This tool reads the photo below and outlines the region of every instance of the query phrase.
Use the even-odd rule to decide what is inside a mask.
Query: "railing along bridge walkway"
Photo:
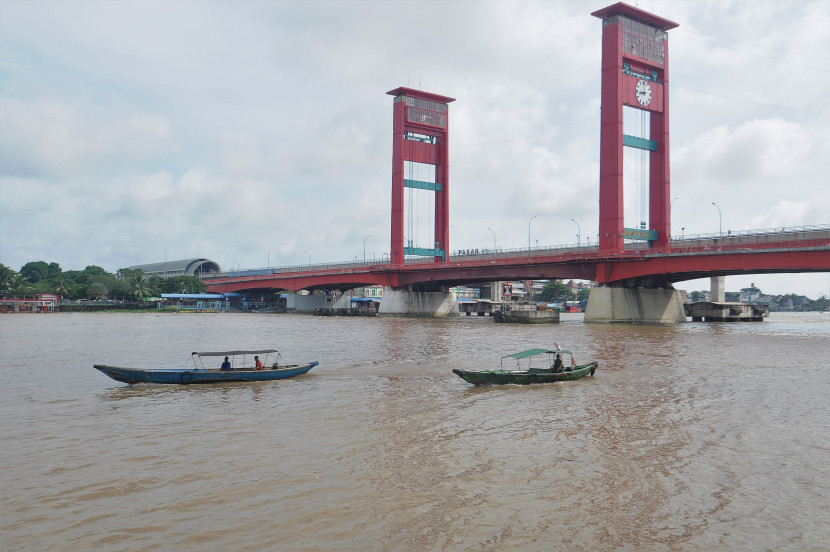
[[[573,244],[554,247],[502,250],[480,250],[476,253],[450,255],[447,262],[434,262],[430,259],[408,258],[403,265],[392,266],[387,260],[372,260],[239,270],[202,277],[209,291],[220,292],[266,289],[299,290],[343,290],[370,285],[383,285],[398,288],[412,286],[414,290],[495,281],[538,279],[579,279],[595,281],[604,284],[648,282],[662,284],[720,275],[830,271],[830,225],[825,225],[684,236],[671,239],[669,248],[649,249],[647,242],[631,242],[620,252],[601,251],[595,246]]]

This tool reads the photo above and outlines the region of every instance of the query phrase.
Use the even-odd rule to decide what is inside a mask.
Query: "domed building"
[[[203,258],[188,259],[130,266],[129,269],[134,270],[142,270],[146,279],[155,275],[162,278],[167,278],[179,276],[188,276],[199,277],[203,275],[212,274],[221,272],[220,266],[215,262],[211,260]]]

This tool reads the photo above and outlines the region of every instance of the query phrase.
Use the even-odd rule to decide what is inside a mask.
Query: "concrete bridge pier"
[[[330,298],[325,295],[317,294],[289,294],[286,299],[286,308],[291,312],[311,313],[317,308],[330,307],[329,300]]]
[[[585,313],[584,322],[589,323],[627,323],[660,324],[684,322],[687,320],[679,291],[669,286],[660,288],[640,287],[599,287],[591,290]]]
[[[455,315],[459,314],[455,293],[442,289],[436,290],[416,289],[421,286],[410,286],[403,288],[385,288],[383,294],[383,300],[381,301],[378,314],[382,316],[442,317]]]
[[[723,276],[710,277],[710,302],[725,302],[725,277]]]

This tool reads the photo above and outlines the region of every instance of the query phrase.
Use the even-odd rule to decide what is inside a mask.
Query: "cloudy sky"
[[[457,98],[450,106],[450,248],[520,247],[541,246],[596,241],[598,217],[601,21],[589,15],[611,1],[433,1],[51,2],[0,0],[0,261],[16,270],[29,261],[59,262],[65,271],[95,264],[112,271],[131,265],[202,256],[229,268],[362,259],[379,258],[389,251],[392,114],[391,90],[403,85]],[[634,5],[680,24],[670,31],[672,234],[685,236],[718,232],[722,217],[723,232],[830,224],[830,3],[826,1],[631,1]],[[830,274],[727,277],[728,292],[756,283],[766,293],[830,294]],[[408,200],[414,212],[406,230],[416,246],[429,247],[429,193]],[[626,227],[638,224],[640,195],[636,176],[626,181]],[[683,289],[708,289],[706,280],[678,284]],[[638,161],[628,154],[627,174]]]

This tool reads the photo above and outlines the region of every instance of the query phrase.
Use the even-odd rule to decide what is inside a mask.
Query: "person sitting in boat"
[[[256,356],[254,357],[255,363],[255,369],[258,370],[263,370],[264,368],[262,362],[260,361],[258,356]]]
[[[224,358],[224,362],[221,364],[220,371],[232,371],[231,363],[229,362],[229,358],[230,357],[226,356]]]
[[[552,371],[555,372],[562,372],[563,370],[563,362],[560,353],[557,353],[553,364]]]

